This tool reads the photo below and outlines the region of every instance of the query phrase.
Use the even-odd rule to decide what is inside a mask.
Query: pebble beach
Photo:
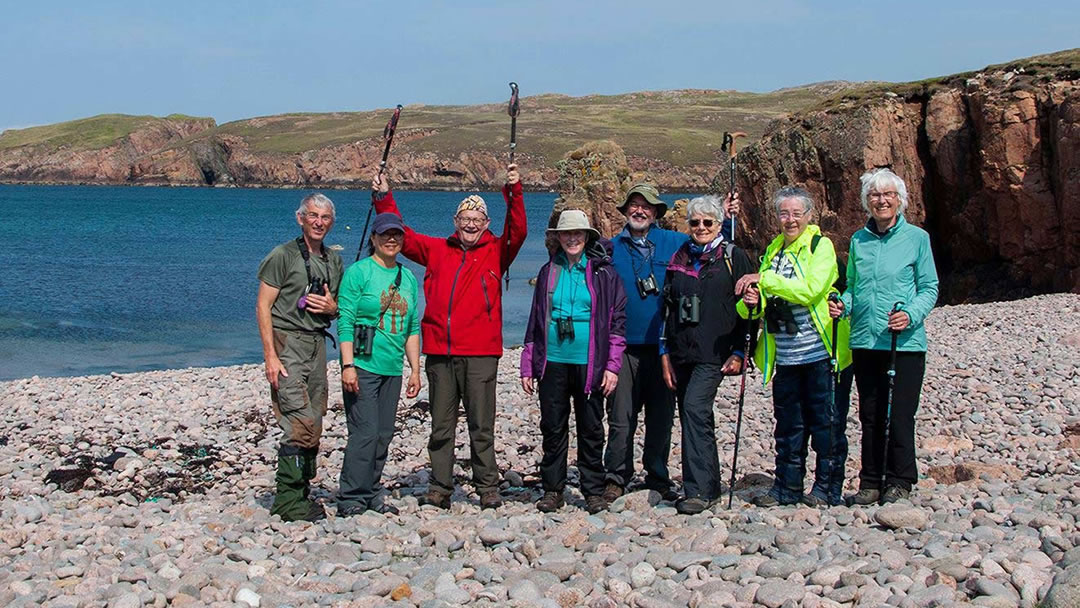
[[[926,321],[930,351],[916,429],[920,480],[910,500],[881,507],[754,507],[747,501],[770,487],[773,464],[771,390],[756,371],[749,376],[734,505],[728,510],[726,499],[700,515],[684,516],[649,490],[632,491],[599,515],[588,515],[576,487],[567,491],[568,505],[554,514],[540,514],[532,504],[541,494],[537,467],[540,457],[539,406],[518,385],[519,350],[507,350],[500,364],[496,448],[505,507],[482,512],[469,484],[467,431],[462,417],[457,436],[459,490],[449,512],[416,503],[428,482],[426,390],[399,405],[398,428],[382,480],[400,514],[335,517],[333,505],[346,439],[337,363],[330,364],[331,393],[314,493],[331,515],[321,523],[285,523],[269,515],[279,437],[261,364],[63,378],[30,378],[0,383],[0,605],[69,607],[210,606],[408,606],[671,607],[1022,606],[1080,606],[1080,294],[1056,294],[1012,302],[938,307]],[[722,472],[727,483],[734,443],[738,378],[724,381],[715,406]],[[858,399],[852,394],[846,493],[856,491],[859,456]],[[670,462],[673,477],[680,480],[681,445],[676,420]],[[570,486],[576,482],[574,436],[570,436]]]

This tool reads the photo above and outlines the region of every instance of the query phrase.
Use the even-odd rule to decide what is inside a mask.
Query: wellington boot
[[[308,520],[312,514],[312,503],[307,499],[305,490],[307,485],[303,477],[303,459],[298,449],[292,446],[281,446],[278,457],[278,467],[276,475],[276,496],[270,512],[279,516],[285,521]]]
[[[311,448],[303,449],[301,453],[302,478],[303,480],[303,497],[308,500],[310,493],[310,482],[316,477],[317,473],[318,446]]]

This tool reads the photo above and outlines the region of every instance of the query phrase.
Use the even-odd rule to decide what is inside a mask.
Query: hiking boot
[[[380,514],[389,515],[398,515],[400,512],[398,508],[388,503],[384,502],[376,506],[371,507],[369,510],[373,511]]]
[[[347,505],[339,505],[336,512],[338,517],[349,517],[362,514],[367,510],[366,508],[356,504],[351,504]]]
[[[623,487],[613,482],[608,482],[601,496],[609,505],[624,494],[624,490]]]
[[[703,499],[695,497],[681,499],[675,503],[675,507],[678,513],[686,515],[695,515],[704,511],[710,507],[710,502],[706,501]]]
[[[444,510],[450,508],[451,504],[451,495],[436,489],[430,488],[424,496],[419,501],[421,505],[432,505]]]
[[[814,508],[826,508],[830,507],[830,503],[825,499],[813,493],[803,495],[802,502],[803,504]]]
[[[661,496],[661,501],[674,503],[681,499],[682,495],[672,486],[668,486],[664,488],[652,487],[645,486],[645,489],[656,492]]]
[[[910,495],[910,491],[898,486],[888,486],[881,498],[882,504],[888,504],[896,502],[900,500],[908,499]]]
[[[489,490],[481,494],[480,499],[480,505],[482,509],[497,509],[502,506],[503,502],[497,490]]]
[[[585,504],[587,512],[591,514],[596,514],[608,509],[609,503],[600,495],[590,495],[585,497]]]
[[[855,494],[848,497],[848,501],[850,505],[854,505],[863,506],[876,504],[880,501],[881,493],[877,488],[862,488]]]
[[[780,505],[780,501],[770,493],[766,493],[753,498],[751,502],[756,506],[764,508],[772,508]]]
[[[544,495],[536,502],[536,506],[539,511],[546,513],[554,512],[561,508],[565,503],[562,491],[545,491]]]
[[[310,502],[307,512],[301,516],[293,519],[289,519],[285,521],[300,521],[315,522],[325,519],[327,516],[325,509],[320,503],[314,502]]]

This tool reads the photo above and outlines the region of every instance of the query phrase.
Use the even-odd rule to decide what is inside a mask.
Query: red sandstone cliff
[[[963,77],[887,91],[802,114],[774,124],[760,141],[739,153],[739,187],[745,199],[744,229],[755,249],[760,250],[776,230],[768,197],[779,187],[790,184],[805,186],[820,202],[820,225],[837,243],[838,250],[846,251],[850,235],[865,223],[866,215],[861,207],[859,175],[874,167],[889,166],[906,181],[911,196],[906,218],[930,231],[942,282],[942,302],[957,302],[1056,291],[1080,291],[1080,73],[1071,64],[1043,65],[1027,62],[1024,67],[1006,66]]]

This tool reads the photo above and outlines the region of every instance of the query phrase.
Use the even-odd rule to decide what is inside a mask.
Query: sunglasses
[[[702,224],[706,228],[712,228],[716,222],[712,219],[691,219],[687,221],[691,228],[695,228]]]

